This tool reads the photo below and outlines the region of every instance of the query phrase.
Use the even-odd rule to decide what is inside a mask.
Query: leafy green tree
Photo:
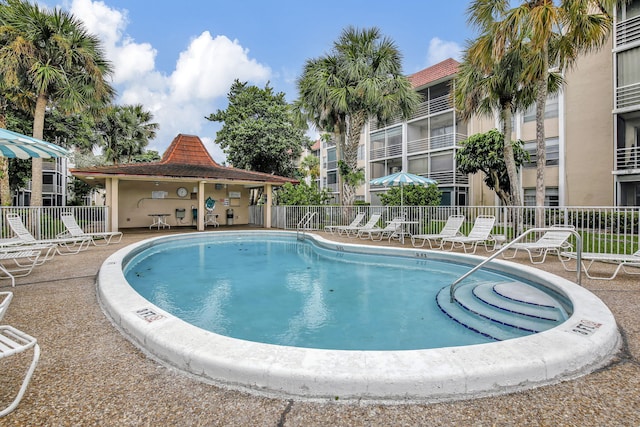
[[[484,182],[490,189],[494,190],[503,203],[509,205],[512,198],[510,192],[510,179],[505,162],[505,157],[503,151],[505,146],[504,135],[495,128],[485,133],[473,135],[460,143],[460,148],[456,153],[457,171],[464,174],[474,174],[482,171],[485,175]],[[520,167],[525,162],[529,160],[529,154],[523,147],[522,141],[511,141],[510,145],[516,167]]]
[[[107,161],[117,164],[122,163],[131,163],[135,156],[143,155],[148,142],[155,137],[158,124],[152,122],[153,114],[144,110],[142,104],[124,106],[112,105],[106,110],[104,116],[96,123],[98,143],[102,148]]]
[[[391,187],[386,193],[380,194],[381,203],[386,206],[440,206],[442,193],[435,184],[432,184],[427,186],[415,185],[406,185],[401,188],[399,187]]]
[[[46,108],[54,106],[64,112],[94,111],[110,102],[115,93],[106,79],[112,72],[111,64],[107,61],[99,39],[87,32],[83,23],[72,15],[60,9],[48,11],[27,0],[5,0],[0,5],[0,74],[3,88],[19,93],[26,102],[29,111],[33,113],[33,137],[43,139]],[[32,163],[32,184],[31,205],[42,206],[42,159],[34,159]]]
[[[309,154],[303,158],[300,165],[301,172],[302,178],[309,177],[311,182],[315,182],[315,180],[319,178],[320,174],[320,161],[318,157],[312,154]]]
[[[409,118],[418,105],[421,99],[402,72],[400,52],[392,40],[383,36],[377,27],[360,30],[353,27],[347,27],[335,43],[331,53],[322,57],[306,61],[302,75],[298,81],[299,99],[295,102],[303,116],[321,130],[335,135],[337,160],[345,163],[340,169],[340,192],[342,204],[349,205],[353,203],[356,188],[362,181],[358,182],[357,152],[362,130],[367,120],[373,117],[383,123],[398,116]]]
[[[284,92],[277,93],[267,84],[264,89],[235,80],[228,95],[228,106],[226,110],[218,110],[206,118],[211,121],[222,122],[224,126],[217,132],[216,141],[223,148],[228,160],[234,167],[289,177],[293,177],[296,169],[295,162],[300,157],[303,146],[308,145],[310,141],[305,135],[305,129],[297,123],[291,106],[286,102]]]
[[[320,190],[314,185],[309,185],[303,182],[299,183],[301,184],[294,185],[290,183],[286,183],[280,188],[276,190],[275,195],[276,204],[281,205],[287,205],[304,206],[325,204],[330,199],[330,195],[326,188]]]

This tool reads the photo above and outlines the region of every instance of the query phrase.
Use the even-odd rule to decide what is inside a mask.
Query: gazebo
[[[252,189],[263,188],[266,196],[264,225],[270,229],[272,189],[288,182],[297,183],[294,179],[269,174],[222,166],[214,161],[198,136],[179,134],[172,142],[159,162],[125,164],[71,169],[73,175],[91,185],[102,184],[106,191],[105,203],[109,208],[108,226],[112,230],[149,226],[152,217],[162,216],[168,225],[190,225],[195,222],[199,231],[205,230],[205,200],[210,197],[215,200],[216,214],[224,216],[233,215],[233,224],[247,224],[249,220],[250,193]]]

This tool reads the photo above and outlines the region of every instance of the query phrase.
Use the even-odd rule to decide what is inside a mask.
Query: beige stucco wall
[[[611,41],[598,52],[581,58],[574,69],[566,75],[567,86],[565,92],[566,171],[565,175],[566,185],[566,205],[609,206],[614,205],[614,181],[612,173],[614,160],[614,128],[612,111],[613,107],[613,80],[612,45]]]
[[[159,213],[165,213],[170,215],[165,219],[171,227],[180,226],[196,226],[196,222],[192,220],[192,206],[204,210],[204,206],[198,206],[197,194],[195,199],[191,198],[193,188],[199,185],[195,182],[174,183],[160,182],[157,186],[152,182],[120,180],[119,185],[118,212],[118,228],[125,228],[148,227],[154,219],[148,214]],[[218,221],[221,225],[226,223],[226,210],[230,208],[234,210],[234,225],[243,224],[248,224],[249,220],[248,210],[250,193],[248,189],[238,185],[222,185],[221,189],[216,189],[215,184],[205,184],[203,200],[211,196],[216,202],[214,213],[218,214]],[[168,193],[164,199],[152,199],[152,191],[164,191]],[[182,198],[177,195],[177,190],[180,186],[187,188],[189,194]],[[176,219],[176,209],[185,209],[185,218],[181,220]],[[240,192],[240,198],[229,198],[229,192]],[[230,203],[225,207],[225,199]]]

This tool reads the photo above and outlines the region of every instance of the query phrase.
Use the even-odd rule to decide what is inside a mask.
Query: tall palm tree
[[[558,2],[551,0],[536,0],[524,1],[520,6],[507,10],[509,0],[489,0],[488,3],[500,4],[500,12],[504,13],[497,32],[504,35],[503,41],[523,40],[529,43],[532,55],[527,56],[525,74],[530,81],[536,82],[536,146],[537,162],[536,185],[536,206],[544,206],[544,174],[546,159],[544,122],[545,106],[548,93],[548,78],[551,66],[561,73],[573,66],[580,55],[599,50],[607,41],[612,28],[612,12],[615,6],[625,4],[628,0],[565,0]]]
[[[153,117],[152,113],[144,110],[141,104],[121,106],[112,106],[107,109],[102,119],[96,123],[99,144],[102,148],[107,160],[117,164],[123,161],[131,162],[134,155],[142,154],[149,141],[155,137],[158,124],[152,123]]]
[[[411,115],[420,101],[420,97],[413,89],[408,79],[402,73],[400,52],[392,40],[382,36],[378,28],[373,28],[360,30],[349,26],[334,44],[331,54],[318,59],[307,61],[302,77],[298,81],[300,96],[299,105],[308,110],[308,115],[320,129],[335,133],[339,138],[336,142],[338,146],[337,152],[342,182],[342,203],[346,205],[353,203],[358,174],[357,153],[361,132],[367,120],[374,117],[383,123],[394,117],[401,116],[405,119]]]
[[[495,19],[496,13],[487,13],[487,2],[477,1],[468,10],[470,24],[479,28],[481,33],[476,39],[468,44],[454,84],[454,102],[463,119],[468,120],[474,113],[492,117],[498,112],[504,141],[503,153],[505,164],[509,178],[510,189],[500,189],[508,192],[509,205],[520,206],[522,202],[519,170],[517,167],[512,142],[512,116],[517,110],[527,108],[535,101],[536,85],[525,77],[526,61],[531,54],[528,50],[530,46],[521,40],[514,40],[506,44],[501,42],[501,37],[498,33],[500,22]],[[553,93],[559,91],[563,80],[559,73],[550,73],[547,82],[548,90]]]
[[[14,88],[28,96],[33,117],[33,136],[42,140],[46,108],[54,107],[66,112],[94,111],[105,105],[113,98],[115,91],[106,80],[112,71],[111,65],[106,59],[98,38],[88,33],[83,23],[67,12],[57,9],[48,11],[26,0],[6,0],[0,7],[0,76],[6,86]],[[42,159],[33,159],[31,205],[42,205]]]

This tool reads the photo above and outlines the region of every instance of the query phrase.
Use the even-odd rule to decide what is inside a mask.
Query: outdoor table
[[[163,213],[154,213],[147,215],[153,217],[153,221],[149,228],[150,229],[156,226],[158,230],[159,230],[161,226],[164,230],[165,227],[169,227],[170,229],[170,225],[166,222],[165,218],[169,216],[171,214]]]
[[[405,235],[411,236],[413,234],[405,227],[408,225],[419,224],[419,221],[413,221],[404,220],[400,221],[387,221],[387,223],[394,222],[401,225],[389,238],[391,241],[391,238],[397,237],[402,244],[404,245]]]

